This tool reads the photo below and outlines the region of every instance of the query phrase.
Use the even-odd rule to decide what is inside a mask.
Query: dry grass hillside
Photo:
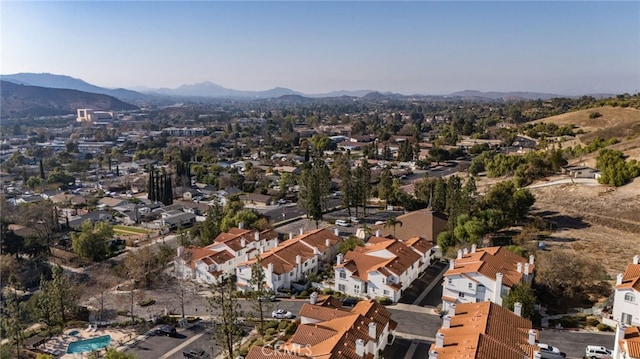
[[[632,183],[616,188],[600,185],[592,186],[576,184],[565,184],[534,189],[530,190],[536,197],[535,212],[542,214],[559,228],[552,233],[548,241],[551,248],[556,247],[574,251],[604,265],[612,276],[623,270],[635,254],[640,254],[640,178],[636,178]],[[609,147],[622,151],[630,158],[640,159],[640,110],[630,108],[602,107],[554,116],[536,121],[561,125],[573,124],[585,132],[576,139],[584,145],[596,137],[617,138],[622,142]],[[570,164],[581,163],[595,167],[596,152],[579,159],[570,160]],[[588,118],[592,112],[598,112],[603,116],[596,118]]]

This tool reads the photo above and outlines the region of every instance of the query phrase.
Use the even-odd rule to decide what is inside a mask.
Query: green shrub
[[[579,325],[579,319],[575,317],[569,316],[565,316],[561,318],[560,318],[559,322],[562,326],[564,328],[577,328]]]
[[[296,332],[297,326],[295,323],[296,322],[292,322],[286,327],[285,334],[287,335],[291,335]]]
[[[323,292],[324,292],[324,294],[330,295],[334,293],[333,289],[331,288],[325,288]]]
[[[265,325],[266,330],[273,328],[277,328],[280,324],[282,322],[275,320],[270,320],[266,322]],[[285,322],[286,324],[286,321]]]
[[[592,119],[594,119],[602,116],[602,114],[596,111],[597,112],[592,112],[589,114],[589,118]]]
[[[285,321],[280,321],[277,328],[279,332],[280,331],[284,331],[287,327],[289,324],[289,322]]]
[[[377,299],[377,302],[380,304],[385,305],[389,305],[393,303],[393,301],[388,297],[384,296]]]
[[[157,302],[153,299],[149,298],[139,302],[138,303],[139,306],[144,307],[152,305],[156,303]]]
[[[612,327],[607,325],[603,323],[601,323],[596,326],[596,327],[599,331],[606,332],[612,332],[613,330],[613,328]]]
[[[600,323],[600,322],[597,318],[593,317],[588,317],[586,320],[586,325],[591,327],[595,327],[599,325]]]
[[[270,336],[274,335],[277,331],[277,329],[275,328],[269,328],[265,330],[265,335],[269,335]]]
[[[309,295],[308,291],[304,290],[300,293],[300,296],[305,297]]]
[[[273,336],[271,335],[265,334],[263,337],[264,341],[267,342],[271,341],[273,338]]]

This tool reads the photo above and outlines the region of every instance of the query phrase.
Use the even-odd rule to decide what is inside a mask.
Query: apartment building
[[[215,284],[220,275],[234,273],[237,264],[248,260],[263,252],[267,251],[277,246],[278,242],[278,234],[272,230],[261,231],[238,228],[233,228],[226,232],[219,234],[211,245],[204,247],[192,247],[188,248],[178,247],[176,257],[174,261],[174,272],[177,277],[186,280],[192,280],[205,284]]]
[[[402,291],[410,286],[423,270],[428,266],[433,255],[432,244],[423,238],[416,237],[404,242],[392,237],[371,237],[365,247],[357,247],[343,255],[338,253],[336,265],[334,269],[334,290],[353,296],[368,298],[388,297],[394,302],[398,301],[402,295]]]
[[[534,267],[534,255],[530,256],[528,261],[505,248],[500,246],[483,248],[477,248],[474,244],[469,252],[467,248],[458,250],[457,258],[451,261],[449,269],[445,273],[443,279],[443,310],[448,310],[452,304],[481,302],[490,301],[502,306],[502,298],[508,294],[513,285],[521,283],[532,283]]]
[[[613,315],[612,319],[621,324],[629,326],[640,326],[640,255],[635,255],[631,263],[629,263],[623,273],[618,274],[616,280],[613,309]]]
[[[304,304],[299,313],[301,321],[296,331],[288,341],[276,348],[254,347],[245,358],[252,359],[264,358],[272,355],[281,358],[297,359],[302,358],[378,359],[386,346],[392,343],[395,337],[395,328],[398,324],[391,319],[391,313],[383,306],[372,300],[360,302],[350,310],[345,310],[340,307],[333,307],[330,301],[322,301],[323,305]]]
[[[326,229],[318,229],[299,234],[281,243],[276,247],[259,254],[260,263],[263,268],[267,286],[270,290],[275,291],[282,289],[291,289],[296,282],[304,281],[309,275],[317,273],[325,263],[330,263],[335,256],[337,245],[343,240],[338,234]],[[254,257],[238,264],[235,269],[238,290],[249,290],[248,285],[251,277],[252,267],[258,259]]]

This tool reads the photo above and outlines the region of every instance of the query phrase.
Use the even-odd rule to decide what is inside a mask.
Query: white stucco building
[[[334,269],[334,290],[353,296],[369,298],[389,297],[394,303],[399,300],[404,289],[408,288],[411,284],[429,264],[433,255],[431,243],[423,238],[417,237],[404,242],[394,238],[380,237],[371,237],[365,247],[358,247],[351,251],[347,252],[345,256],[338,254],[337,263]]]
[[[622,324],[629,326],[640,326],[640,255],[634,255],[632,263],[628,264],[624,273],[618,274],[616,280],[613,309],[613,315],[612,319]]]
[[[533,278],[534,262],[534,255],[530,256],[528,261],[505,248],[500,246],[483,248],[477,248],[474,244],[470,251],[459,249],[457,258],[451,261],[449,269],[445,273],[443,279],[443,310],[448,310],[455,303],[469,303],[490,301],[502,306],[502,298],[508,294],[513,285],[521,283],[531,283]]]

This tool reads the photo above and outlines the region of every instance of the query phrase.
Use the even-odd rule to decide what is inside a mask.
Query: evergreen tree
[[[378,197],[385,201],[387,204],[391,198],[393,181],[391,172],[389,168],[386,167],[382,169],[380,176],[380,181],[378,187]]]
[[[154,170],[152,166],[149,166],[149,173],[147,190],[148,194],[148,199],[153,202],[157,201],[156,200],[156,192],[155,187],[156,183],[154,174]]]
[[[231,277],[221,276],[218,283],[215,285],[211,295],[208,300],[209,305],[213,311],[221,313],[212,321],[215,329],[213,337],[216,342],[222,349],[225,358],[233,359],[237,356],[234,355],[236,344],[239,343],[242,337],[242,327],[239,319],[242,315],[238,301],[235,283],[235,278]]]
[[[43,163],[43,161],[41,160],[39,161],[40,177],[42,179],[46,179],[45,174]]]
[[[26,324],[29,320],[27,311],[25,307],[25,303],[21,301],[17,291],[18,290],[17,286],[19,285],[17,278],[12,274],[9,278],[9,285],[13,288],[12,293],[5,298],[2,313],[3,314],[0,318],[0,327],[4,333],[4,337],[12,339],[15,344],[16,354],[15,358],[20,358],[20,350],[21,344],[24,338],[24,331],[26,328]]]
[[[52,268],[52,276],[51,280],[46,280],[42,277],[40,286],[41,290],[37,298],[37,306],[40,312],[40,318],[45,320],[48,325],[65,325],[70,317],[76,312],[78,304],[79,294],[76,288],[72,285],[61,267],[58,265]]]
[[[256,311],[258,316],[259,321],[257,329],[260,335],[264,335],[264,313],[269,311],[269,302],[265,299],[270,295],[270,291],[266,287],[266,281],[263,266],[262,268],[261,259],[258,254],[256,257],[256,261],[251,267],[251,277],[247,284],[250,289],[248,297],[251,303],[252,309]]]

